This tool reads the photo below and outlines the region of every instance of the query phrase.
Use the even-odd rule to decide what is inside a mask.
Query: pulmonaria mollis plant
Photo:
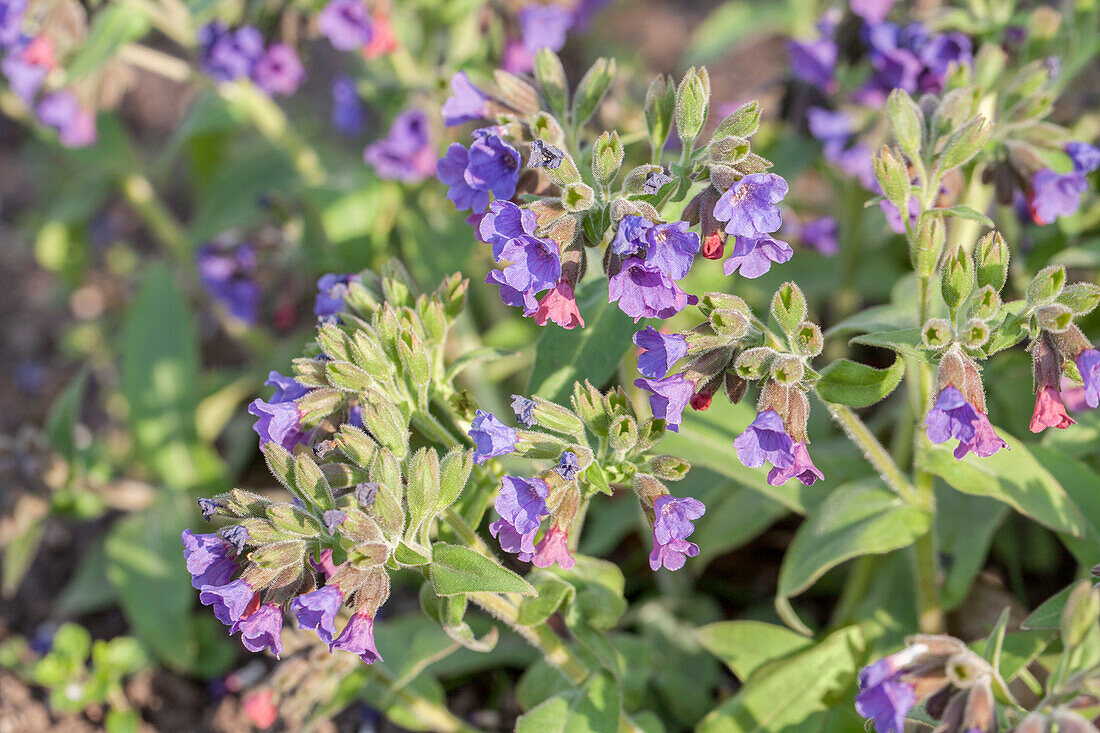
[[[463,71],[452,79],[453,96],[442,107],[447,126],[482,120],[496,124],[474,130],[472,144],[453,143],[437,165],[439,179],[449,187],[448,197],[459,210],[471,210],[469,221],[500,267],[489,272],[485,282],[499,286],[502,300],[543,326],[549,319],[567,329],[585,325],[574,294],[588,271],[590,257],[597,258],[607,279],[608,298],[631,318],[669,318],[697,300],[678,285],[689,274],[698,253],[709,259],[722,258],[728,236],[736,238],[723,272],[754,278],[792,257],[792,247],[772,236],[783,224],[778,204],[789,190],[783,178],[768,171],[772,163],[751,151],[750,139],[759,126],[760,110],[756,102],[746,103],[720,122],[707,143],[696,146],[709,114],[710,80],[706,68],[690,69],[678,86],[664,76],[653,81],[644,100],[652,162],[635,166],[620,176],[627,153],[617,131],[604,132],[593,141],[581,143],[582,129],[598,110],[615,74],[615,61],[601,58],[589,69],[571,96],[559,58],[546,48],[536,54],[535,83],[499,70],[492,85],[475,86]],[[695,183],[703,186],[686,206],[682,221],[667,221],[661,213],[670,202],[682,202]],[[660,164],[674,121],[682,149],[678,163]]]

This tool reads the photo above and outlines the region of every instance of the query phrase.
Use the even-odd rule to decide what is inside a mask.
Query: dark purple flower
[[[754,237],[738,236],[730,257],[724,262],[723,271],[727,276],[739,271],[743,277],[754,279],[768,272],[773,263],[781,264],[791,259],[793,251],[789,244],[765,234]]]
[[[1075,362],[1083,381],[1085,403],[1091,408],[1096,408],[1100,403],[1100,351],[1090,348],[1082,351],[1075,357]]]
[[[782,419],[778,413],[770,409],[759,413],[751,424],[734,441],[734,446],[740,461],[746,466],[752,468],[762,467],[767,461],[779,469],[787,469],[795,463],[794,442],[787,433]]]
[[[230,627],[230,633],[237,633],[237,624],[248,609],[250,605],[258,605],[258,596],[250,585],[244,579],[239,579],[232,582],[218,586],[210,585],[203,586],[200,590],[199,598],[202,605],[212,606],[215,617],[226,626]]]
[[[621,310],[636,321],[643,317],[665,319],[681,311],[690,302],[695,300],[678,287],[672,279],[655,267],[648,266],[643,260],[637,257],[630,257],[623,262],[620,271],[609,279],[609,302],[618,302]]]
[[[236,550],[236,554],[239,555],[243,552],[249,540],[250,535],[248,529],[241,525],[231,525],[220,530],[220,536]]]
[[[502,269],[504,282],[517,291],[531,290],[536,292],[555,287],[562,275],[562,266],[557,243],[553,240],[540,238],[528,235],[522,235],[508,241],[502,248],[500,259],[510,263]]]
[[[793,445],[792,449],[793,463],[787,468],[773,467],[769,472],[767,479],[768,483],[773,486],[781,486],[792,478],[796,478],[804,485],[808,486],[813,484],[818,480],[824,479],[823,473],[816,467],[809,455],[807,446],[804,441],[792,441]]]
[[[535,401],[519,395],[512,395],[511,400],[511,407],[517,419],[530,429],[534,424],[534,411],[537,405]]]
[[[356,136],[364,132],[366,125],[366,108],[358,92],[354,79],[344,74],[335,79],[332,85],[333,106],[331,120],[333,127],[340,133],[350,136]]]
[[[358,655],[365,663],[369,664],[382,659],[376,648],[373,631],[374,627],[374,617],[362,612],[356,612],[337,638],[331,643],[330,650],[339,650]]]
[[[719,199],[714,208],[714,216],[717,220],[726,222],[725,231],[730,235],[752,237],[777,231],[783,223],[778,205],[788,193],[788,183],[781,177],[772,173],[755,173],[747,176],[736,182]]]
[[[575,559],[568,548],[568,532],[555,524],[549,528],[544,536],[535,547],[530,560],[535,567],[546,568],[556,563],[563,569],[568,570],[574,567]]]
[[[96,126],[95,115],[82,107],[74,94],[66,89],[48,95],[39,102],[36,108],[37,117],[44,124],[55,129],[58,133],[61,144],[69,148],[81,148],[94,143],[96,139]]]
[[[1072,216],[1078,210],[1082,194],[1088,189],[1088,183],[1084,176],[1077,172],[1058,174],[1050,169],[1041,169],[1032,176],[1032,191],[1028,198],[1029,209],[1034,222],[1041,225],[1051,224],[1058,217]]]
[[[469,149],[468,162],[464,175],[466,183],[478,191],[491,192],[496,199],[510,199],[515,193],[521,161],[518,150],[504,140],[489,127],[474,132],[475,138]]]
[[[255,66],[265,53],[263,37],[255,27],[243,26],[235,30],[230,30],[218,21],[205,26],[199,31],[198,38],[201,50],[200,66],[204,72],[217,81],[228,81],[251,76]]]
[[[612,253],[624,256],[639,255],[644,256],[648,247],[647,234],[654,225],[646,218],[635,215],[626,215],[620,222],[616,231],[616,236],[611,245]]]
[[[335,620],[344,598],[343,593],[337,585],[326,585],[307,594],[298,596],[291,602],[290,609],[297,620],[299,629],[313,629],[324,643],[332,645],[335,632]]]
[[[481,465],[491,458],[509,454],[516,448],[517,434],[515,430],[499,421],[492,413],[478,410],[467,434],[475,441],[476,447],[473,457],[475,463]]]
[[[236,560],[230,554],[231,544],[216,534],[194,534],[188,529],[183,531],[181,538],[184,548],[184,556],[188,571],[192,576],[192,584],[195,589],[200,589],[204,586],[220,586],[228,582],[237,569]]]
[[[289,96],[296,92],[305,76],[305,71],[294,49],[289,45],[282,43],[271,44],[252,69],[252,78],[259,88],[269,94]]]
[[[934,444],[941,444],[952,438],[958,439],[959,443],[954,452],[955,459],[961,459],[971,450],[981,457],[988,457],[1007,445],[995,433],[986,415],[978,410],[966,400],[962,393],[955,386],[947,386],[940,393],[935,403],[926,416],[925,425],[927,438]]]
[[[665,420],[667,429],[677,433],[682,420],[682,413],[688,404],[695,391],[695,384],[680,374],[675,374],[669,377],[661,379],[648,379],[640,378],[633,381],[636,386],[650,393],[650,405],[654,418]]]
[[[277,387],[270,401],[256,399],[249,405],[248,412],[258,418],[253,428],[260,437],[261,446],[269,442],[276,443],[291,451],[305,436],[300,424],[300,414],[294,401],[308,392],[309,388],[299,383],[291,377],[284,377],[272,370],[265,385]]]
[[[445,156],[437,162],[437,178],[449,187],[447,198],[453,202],[459,211],[470,209],[475,213],[484,212],[489,205],[490,197],[488,190],[479,190],[466,181],[466,173],[469,163],[469,151],[462,145],[456,142],[450,145]]]
[[[839,249],[837,237],[838,223],[833,217],[825,216],[807,222],[801,227],[799,233],[803,244],[827,256],[835,255]]]
[[[295,400],[309,392],[310,388],[302,384],[292,377],[286,376],[282,376],[278,371],[270,371],[268,379],[264,385],[275,387],[275,391],[271,398],[271,402],[286,402]]]
[[[859,675],[859,689],[854,706],[858,714],[874,723],[876,733],[904,733],[906,715],[916,703],[917,697],[913,685],[901,679],[902,669],[895,664],[898,655],[892,655],[864,668]]]
[[[196,254],[196,259],[201,285],[211,297],[225,306],[231,316],[246,323],[256,324],[261,295],[259,284],[255,281],[256,269],[256,257],[255,246],[251,243],[243,243],[234,247],[229,247],[215,243],[208,243],[199,248]]]
[[[216,501],[208,498],[199,498],[198,503],[201,512],[205,521],[209,522],[214,515],[218,513],[220,506]]]
[[[941,92],[951,64],[968,65],[972,62],[971,42],[967,36],[957,31],[935,35],[920,47],[919,56],[925,67],[920,75],[918,85],[921,91],[933,93]]]
[[[814,40],[788,42],[787,47],[791,71],[794,77],[823,90],[828,90],[834,85],[833,77],[838,55],[837,45],[832,39],[821,38]]]
[[[489,117],[489,97],[471,83],[465,71],[460,71],[452,76],[450,83],[452,94],[444,103],[441,110],[447,127],[454,126]]]
[[[381,178],[406,182],[420,182],[436,173],[436,158],[430,142],[427,117],[420,109],[410,109],[396,116],[387,136],[369,145],[364,152],[364,158]]]
[[[523,307],[525,316],[533,315],[538,307],[538,299],[535,290],[518,290],[508,285],[501,270],[494,269],[489,272],[485,280],[486,284],[495,284],[500,286],[499,294],[503,303],[513,307]]]
[[[1066,153],[1071,159],[1075,172],[1082,174],[1088,174],[1100,168],[1100,149],[1083,142],[1075,141],[1067,144],[1064,149]]]
[[[374,31],[373,24],[366,6],[362,0],[330,0],[322,10],[318,17],[318,27],[322,35],[326,37],[336,49],[344,51],[357,50],[370,42]]]
[[[571,451],[564,451],[561,456],[558,464],[554,469],[557,474],[563,479],[567,481],[571,481],[575,479],[579,471],[579,463],[576,454]]]
[[[344,299],[350,283],[359,280],[359,275],[352,273],[328,273],[319,278],[317,283],[318,293],[315,299],[314,314],[322,321],[340,323],[338,313],[343,309]]]
[[[495,508],[501,519],[521,535],[534,532],[549,513],[546,502],[549,492],[548,486],[542,479],[534,478],[530,480],[506,475],[502,477],[500,489],[495,501]]]
[[[22,30],[26,7],[26,0],[0,0],[0,48],[8,48],[17,43],[22,38]]]
[[[537,216],[533,210],[521,208],[511,201],[498,200],[491,203],[487,212],[479,221],[477,229],[479,238],[484,242],[492,245],[494,257],[498,262],[501,258],[504,247],[513,239],[526,235],[534,236],[537,226]]]
[[[237,628],[241,633],[242,644],[250,651],[257,652],[268,649],[278,658],[282,652],[281,635],[283,620],[283,614],[280,606],[274,603],[270,603],[260,607],[252,614],[237,622]]]
[[[643,330],[636,332],[633,338],[633,343],[642,350],[638,358],[638,370],[645,377],[653,379],[659,379],[665,376],[674,363],[686,355],[688,347],[686,339],[681,334],[663,334],[651,326],[647,326]]]

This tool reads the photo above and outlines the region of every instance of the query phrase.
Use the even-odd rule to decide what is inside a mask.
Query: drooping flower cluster
[[[255,244],[248,242],[232,244],[222,242],[210,242],[200,247],[196,254],[196,262],[201,284],[208,294],[225,308],[232,317],[249,324],[256,324],[261,294],[259,285],[255,278],[257,267]]]
[[[232,29],[215,20],[200,29],[198,37],[200,48],[200,66],[205,73],[217,82],[225,82],[247,78],[252,80],[262,91],[272,95],[290,96],[296,92],[305,77],[305,71],[294,49],[286,43],[273,43],[266,46],[261,32],[253,26],[245,25]]]
[[[501,267],[490,272],[486,282],[500,286],[501,299],[544,325],[548,319],[566,328],[585,325],[574,295],[588,268],[588,247],[604,248],[601,264],[608,281],[608,299],[633,318],[668,318],[696,301],[677,284],[688,275],[698,252],[711,259],[721,257],[727,235],[737,240],[724,270],[755,278],[793,255],[790,246],[772,237],[783,222],[777,204],[786,196],[787,184],[779,175],[766,172],[771,163],[750,151],[749,139],[759,126],[759,109],[755,102],[739,107],[721,123],[708,144],[693,153],[695,167],[678,181],[661,165],[642,165],[628,172],[617,192],[612,192],[625,155],[617,133],[603,133],[594,145],[592,177],[582,175],[571,151],[563,149],[564,137],[553,110],[541,110],[538,90],[520,78],[503,74],[495,85],[479,88],[461,71],[451,79],[452,95],[441,108],[447,126],[494,118],[500,126],[476,129],[470,148],[454,142],[437,166],[438,177],[449,189],[447,196],[459,210],[472,210],[471,222],[481,240],[493,246],[493,258]],[[663,125],[670,125],[674,105],[689,106],[701,130],[710,98],[707,71],[691,69],[678,90],[662,77],[653,84],[667,100]],[[667,222],[658,211],[679,188],[684,191],[693,180],[708,180],[710,185],[687,205],[682,221]],[[585,76],[606,90],[612,70],[604,59]],[[680,130],[683,143],[694,148],[696,133]],[[544,50],[543,67],[561,63]],[[688,85],[703,101],[685,101]],[[546,196],[547,184],[557,188],[554,195]],[[543,90],[543,98],[551,100],[553,91]],[[698,223],[703,233],[690,231]],[[540,85],[551,83],[541,74]]]
[[[859,688],[855,703],[856,712],[866,719],[877,733],[904,733],[907,715],[919,703],[923,703],[925,716],[939,723],[937,729],[950,733],[993,733],[999,730],[996,702],[993,692],[994,684],[1004,690],[1004,683],[989,663],[956,638],[942,635],[916,635],[906,640],[907,646],[902,650],[877,661],[861,670],[858,681]]]
[[[29,14],[26,0],[0,0],[0,71],[7,80],[13,94],[31,108],[39,122],[55,130],[62,145],[71,148],[80,148],[93,144],[96,139],[95,109],[71,88],[47,89],[47,78],[59,68],[55,43],[52,37],[34,26],[38,21]]]

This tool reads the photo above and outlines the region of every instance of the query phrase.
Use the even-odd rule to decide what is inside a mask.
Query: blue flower
[[[472,121],[483,119],[489,116],[489,97],[471,83],[465,71],[460,71],[452,76],[450,83],[452,94],[442,105],[442,112],[446,126],[450,127]]]
[[[755,237],[777,231],[783,223],[778,205],[788,193],[788,183],[781,177],[772,173],[756,173],[749,175],[734,183],[719,199],[714,208],[714,215],[717,220],[726,222],[725,229],[727,234],[743,237]]]
[[[779,264],[789,261],[793,255],[793,249],[785,242],[766,234],[753,237],[741,236],[737,237],[731,256],[724,263],[723,270],[727,276],[739,271],[743,277],[753,279],[759,277],[769,271],[773,262]]]
[[[300,424],[300,414],[294,401],[309,392],[309,388],[301,384],[291,377],[284,377],[275,371],[271,371],[266,385],[277,387],[270,401],[256,399],[249,405],[248,412],[258,418],[253,428],[259,436],[261,445],[271,442],[276,443],[291,451],[305,436]]]
[[[340,322],[338,314],[342,310],[349,283],[359,280],[359,275],[350,273],[341,274],[329,273],[322,276],[317,283],[318,293],[315,299],[314,313],[321,322]]]
[[[667,494],[659,497],[653,503],[654,517],[653,534],[654,546],[649,559],[651,570],[656,571],[663,567],[673,571],[683,568],[687,557],[694,557],[700,553],[697,545],[686,540],[694,530],[693,520],[700,518],[705,513],[705,505],[700,501],[690,497],[677,498]]]
[[[336,632],[334,622],[344,598],[344,594],[337,585],[327,585],[309,593],[298,596],[291,603],[291,610],[298,622],[299,629],[313,629],[324,643],[331,645]]]
[[[752,423],[733,441],[738,458],[746,467],[755,468],[761,467],[767,462],[780,469],[786,469],[792,466],[795,462],[793,441],[786,431],[782,418],[776,411],[768,409],[759,413]]]
[[[478,464],[483,464],[491,458],[509,454],[515,449],[518,436],[515,430],[499,421],[492,413],[478,410],[468,433],[475,443],[474,461]]]
[[[665,376],[674,363],[686,355],[688,347],[686,339],[681,334],[663,334],[652,327],[648,326],[642,330],[636,333],[633,338],[633,343],[642,350],[638,358],[638,369],[643,376],[653,379],[659,379]]]
[[[682,413],[688,404],[695,390],[695,384],[680,374],[675,374],[670,377],[662,379],[646,379],[640,378],[633,381],[636,386],[650,393],[650,405],[654,418],[665,420],[667,429],[677,433],[682,420]]]

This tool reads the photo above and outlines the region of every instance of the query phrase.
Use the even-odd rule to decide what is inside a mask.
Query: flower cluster
[[[318,16],[318,28],[321,34],[328,39],[334,48],[343,51],[358,51],[365,59],[373,59],[392,52],[398,47],[388,15],[378,12],[373,17],[363,0],[329,0]]]
[[[452,95],[441,108],[447,126],[491,118],[500,124],[475,130],[470,147],[454,142],[437,166],[438,176],[449,189],[447,196],[459,210],[468,210],[479,239],[490,245],[498,268],[490,272],[485,282],[499,286],[502,300],[543,325],[550,319],[566,329],[585,325],[574,295],[588,268],[588,248],[603,248],[599,261],[608,280],[608,299],[633,318],[669,318],[697,300],[679,287],[700,252],[710,260],[722,257],[728,236],[736,239],[723,270],[754,279],[793,256],[791,246],[773,237],[783,223],[778,205],[789,190],[785,179],[767,171],[771,163],[751,152],[750,138],[758,128],[760,110],[755,102],[740,106],[722,121],[707,144],[697,149],[695,143],[708,115],[710,84],[706,69],[691,69],[678,87],[662,76],[651,86],[646,102],[651,145],[658,160],[675,116],[685,155],[676,171],[652,163],[628,170],[616,192],[615,185],[626,154],[617,132],[605,132],[593,143],[591,175],[578,170],[575,151],[567,149],[557,100],[566,92],[559,59],[544,48],[537,58],[537,89],[518,77],[500,73],[496,84],[480,89],[461,71],[451,79]],[[592,100],[592,113],[610,84],[613,66],[603,59],[589,70],[576,94]],[[682,221],[666,221],[659,211],[671,198],[682,198],[697,180],[705,186],[685,207]]]
[[[203,244],[196,253],[196,263],[201,284],[209,296],[224,306],[232,317],[248,324],[256,324],[261,294],[259,285],[255,279],[257,267],[255,244],[248,242],[233,244],[220,241]]]
[[[246,25],[231,29],[216,20],[199,30],[200,66],[204,72],[217,82],[225,82],[246,78],[250,79],[264,92],[274,95],[290,96],[296,92],[305,76],[305,71],[294,49],[285,43],[273,43],[265,47],[263,36],[257,28]]]
[[[631,484],[653,528],[653,549],[649,558],[652,570],[683,568],[687,558],[698,555],[699,547],[686,539],[695,531],[692,521],[704,515],[705,505],[693,498],[672,496],[661,480],[679,480],[690,466],[676,457],[651,453],[663,430],[660,418],[640,419],[621,389],[603,395],[589,386],[577,385],[572,398],[573,410],[537,397],[512,396],[512,408],[518,421],[527,428],[511,428],[491,414],[479,410],[468,433],[476,446],[472,459],[478,464],[506,454],[539,459],[556,459],[556,463],[531,478],[503,475],[495,502],[498,518],[489,527],[502,549],[539,568],[557,564],[566,570],[574,566],[570,537],[580,510],[596,492],[610,493],[621,484]],[[591,447],[586,436],[590,432],[598,438],[598,447]],[[534,426],[550,432],[531,431]]]
[[[46,90],[48,77],[59,69],[56,44],[51,36],[41,28],[30,29],[35,22],[28,13],[26,0],[0,0],[0,71],[7,80],[13,93],[33,110],[39,122],[55,130],[62,145],[71,148],[80,148],[93,144],[96,139],[96,124],[94,108],[86,104],[73,88]]]

